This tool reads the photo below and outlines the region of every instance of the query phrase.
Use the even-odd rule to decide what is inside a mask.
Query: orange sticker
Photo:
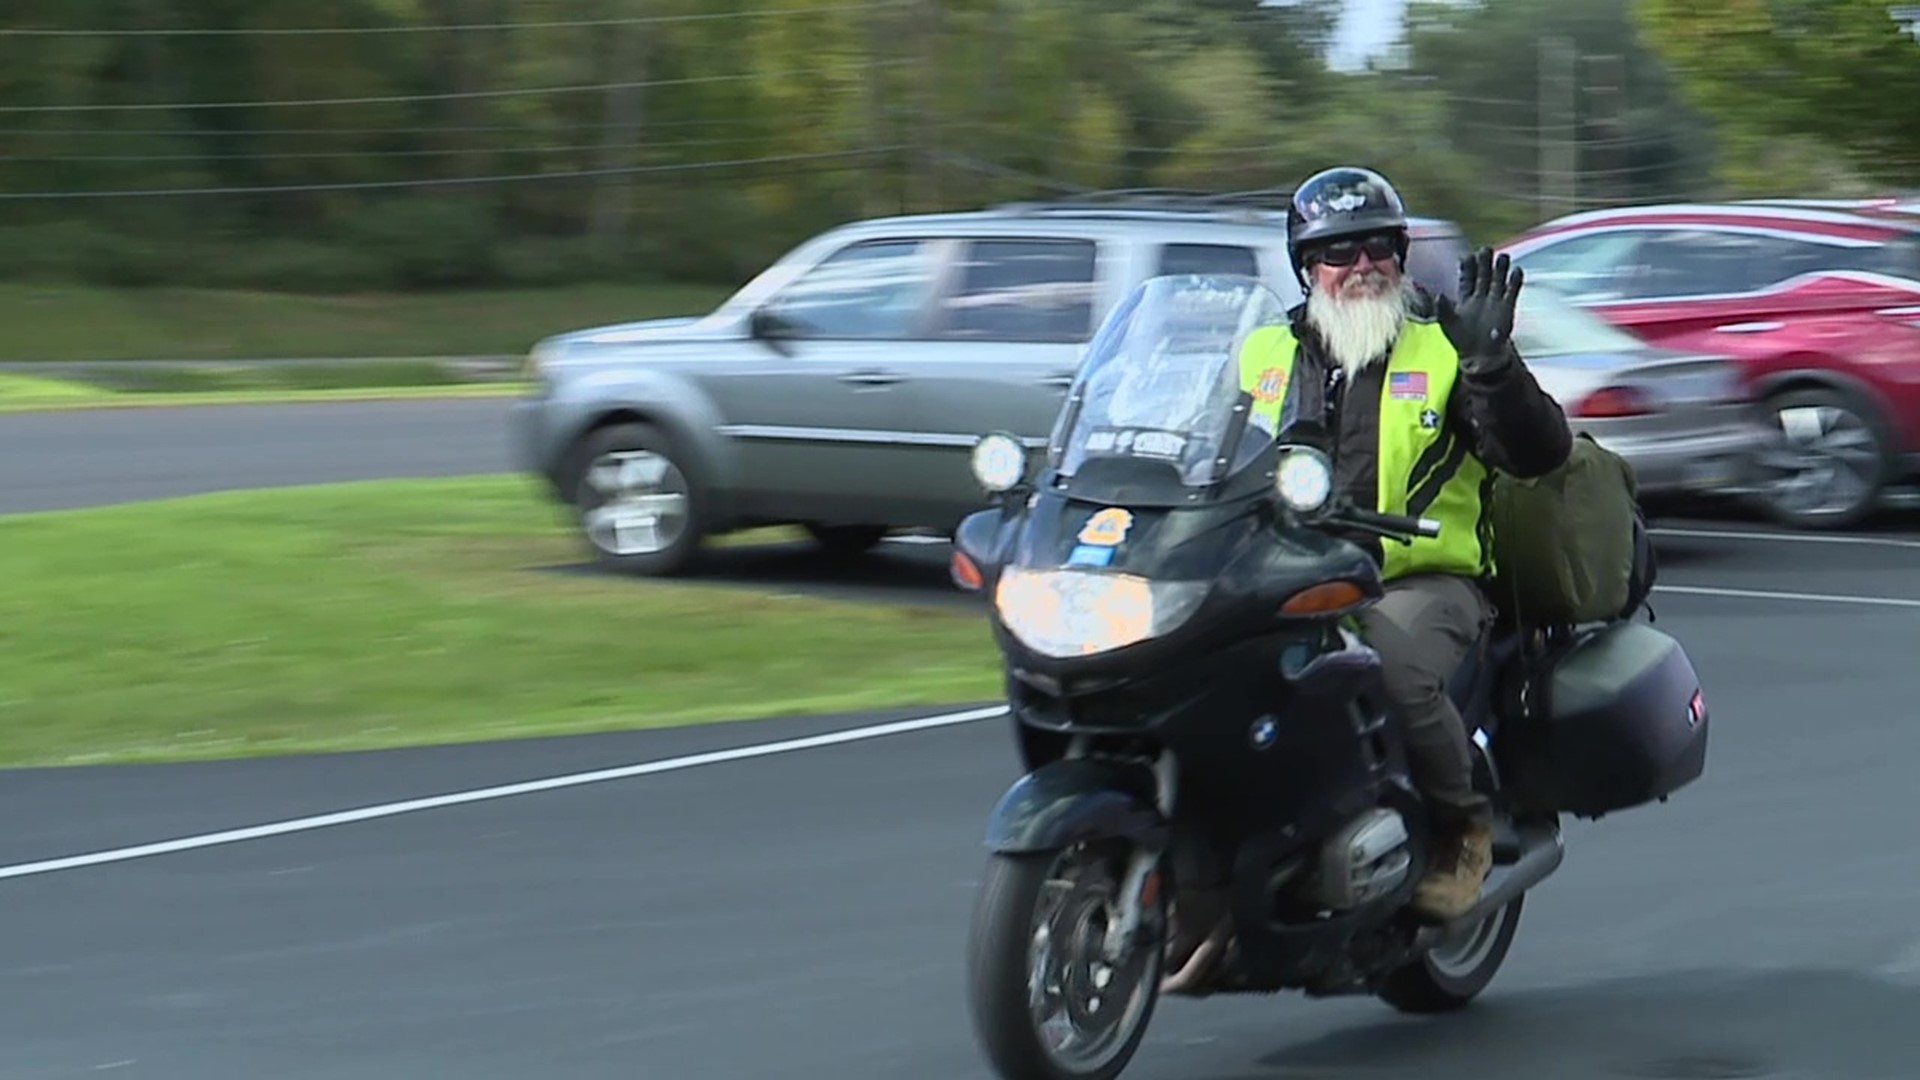
[[[1267,368],[1260,373],[1253,390],[1255,400],[1262,403],[1268,403],[1279,400],[1283,395],[1287,386],[1288,374],[1284,368]]]
[[[1108,547],[1116,546],[1124,540],[1133,522],[1131,513],[1121,508],[1105,508],[1094,514],[1083,527],[1078,536],[1080,542],[1088,545]]]

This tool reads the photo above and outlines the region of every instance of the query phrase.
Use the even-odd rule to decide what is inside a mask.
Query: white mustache
[[[1370,267],[1368,269],[1351,274],[1341,283],[1340,293],[1356,292],[1364,288],[1376,288],[1385,284],[1389,281],[1388,273],[1379,269]]]
[[[1331,355],[1353,377],[1367,364],[1380,358],[1396,339],[1411,298],[1406,288],[1348,298],[1356,283],[1364,284],[1371,274],[1377,279],[1387,279],[1385,274],[1370,270],[1347,278],[1336,294],[1309,293],[1308,320],[1318,330]]]

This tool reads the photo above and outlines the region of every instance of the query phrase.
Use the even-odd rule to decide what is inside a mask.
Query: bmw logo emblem
[[[1257,750],[1269,749],[1277,739],[1278,723],[1273,716],[1263,716],[1253,723],[1249,732],[1250,743]]]

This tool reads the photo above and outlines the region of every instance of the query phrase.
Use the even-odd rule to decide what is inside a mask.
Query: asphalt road
[[[962,950],[983,817],[1016,768],[1001,722],[990,721],[508,797],[107,864],[0,879],[0,1077],[349,1078],[355,1077],[983,1078],[961,1003]],[[1670,804],[1570,828],[1567,864],[1535,893],[1507,968],[1476,1010],[1432,1023],[1403,1019],[1375,1002],[1280,998],[1166,1002],[1130,1077],[1193,1080],[1324,1077],[1599,1080],[1604,1077],[1909,1078],[1920,1041],[1910,1023],[1920,1005],[1920,866],[1904,833],[1919,754],[1920,607],[1663,593],[1659,625],[1684,638],[1707,682],[1716,730],[1708,776]],[[10,865],[337,810],[859,726],[870,717],[274,761],[9,774],[0,779],[1,858]],[[1920,552],[1890,533],[1874,543],[1666,537],[1664,584],[1920,599]],[[906,549],[890,557],[908,594],[933,587],[939,551]],[[800,556],[759,554],[798,579]]]
[[[315,1078],[379,1077],[984,1078],[960,1001],[962,950],[984,814],[1016,770],[1001,722],[989,721],[504,797],[104,864],[0,875],[0,1077]],[[1407,1021],[1374,1002],[1280,998],[1166,1002],[1130,1077],[1235,1080],[1275,1078],[1909,1077],[1920,1039],[1908,1025],[1920,1001],[1920,866],[1905,839],[1920,694],[1920,522],[1907,515],[1864,537],[1725,536],[1751,524],[1671,523],[1714,535],[1662,535],[1663,587],[1656,601],[1661,627],[1682,637],[1707,681],[1716,730],[1708,777],[1670,804],[1570,828],[1568,863],[1533,897],[1508,968],[1474,1011],[1435,1022]],[[0,774],[0,874],[48,859],[872,724],[898,714],[298,759]],[[223,489],[393,475],[447,475],[507,468],[497,400],[0,416],[0,513]],[[714,560],[708,578],[858,596],[969,604],[945,586],[941,548],[896,545],[875,562],[830,565],[798,548],[733,552]]]
[[[512,467],[505,421],[509,398],[457,399],[26,412],[0,415],[0,513],[74,508],[238,489],[409,476],[435,477],[510,471]]]

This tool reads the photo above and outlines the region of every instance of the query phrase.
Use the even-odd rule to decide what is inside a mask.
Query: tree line
[[[807,234],[859,215],[962,207],[1097,188],[1190,187],[1217,190],[1281,187],[1326,164],[1358,160],[1387,170],[1424,212],[1453,218],[1485,242],[1554,215],[1604,204],[1739,193],[1816,194],[1911,182],[1920,131],[1897,105],[1920,76],[1915,43],[1875,0],[1733,5],[1736,15],[1671,0],[1413,0],[1396,53],[1364,71],[1331,71],[1324,60],[1340,0],[476,0],[249,0],[13,0],[0,20],[0,275],[118,285],[182,284],[322,291],[556,284],[597,278],[738,282]]]

